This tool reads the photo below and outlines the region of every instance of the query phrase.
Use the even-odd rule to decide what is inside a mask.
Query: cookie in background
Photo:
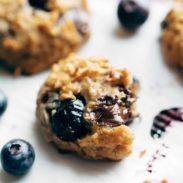
[[[90,36],[88,21],[89,21],[89,16],[87,4],[85,0],[69,1],[47,0],[49,1],[37,0],[0,0],[0,65],[11,70],[17,74],[33,74],[49,68],[54,63],[58,61],[58,59],[67,57],[71,53],[76,51]]]

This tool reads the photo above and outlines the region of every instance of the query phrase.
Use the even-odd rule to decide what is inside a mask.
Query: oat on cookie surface
[[[0,63],[13,70],[17,68],[26,74],[32,74],[43,70],[47,68],[59,59],[67,56],[72,52],[76,51],[89,37],[88,14],[87,4],[85,0],[43,0],[35,1],[37,0],[0,0]]]
[[[127,125],[129,123],[137,116],[135,105],[136,101],[136,87],[133,87],[133,81],[132,76],[127,69],[116,69],[104,58],[95,58],[83,59],[72,55],[66,59],[61,61],[53,66],[52,71],[44,84],[41,88],[38,96],[37,105],[37,116],[40,122],[47,140],[54,143],[60,149],[75,152],[87,158],[94,159],[104,159],[119,160],[124,158],[130,154],[132,150],[133,135],[130,129]]]
[[[183,68],[183,43],[182,45],[183,39],[183,4],[181,3],[177,4],[176,4],[172,10],[168,13],[161,25],[162,29],[161,44],[163,53],[166,61],[170,64]]]

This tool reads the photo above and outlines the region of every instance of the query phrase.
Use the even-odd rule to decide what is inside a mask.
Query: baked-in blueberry
[[[119,20],[121,24],[125,29],[129,31],[133,31],[135,30],[145,22],[149,14],[149,10],[144,7],[140,5],[136,2],[132,0],[121,0],[118,6],[118,8],[117,12]]]
[[[3,93],[0,89],[0,116],[4,113],[7,107],[7,98],[4,93],[4,91]]]
[[[162,29],[167,29],[169,25],[168,21],[165,20],[161,22],[161,29],[164,30]]]
[[[77,98],[76,100],[71,100],[59,101],[56,106],[57,106],[55,110],[54,108],[51,112],[51,116],[52,126],[54,132],[57,136],[63,140],[68,141],[75,141],[75,140],[84,136],[90,131],[86,128],[85,123],[83,116],[84,108],[84,103],[81,99]]]
[[[35,153],[33,148],[31,144],[23,140],[19,139],[15,139],[8,142],[8,143],[4,145],[1,151],[1,160],[3,169],[10,174],[18,176],[27,173],[33,164],[35,159]]]
[[[80,34],[80,35],[85,36],[87,33],[89,29],[88,24],[88,23],[77,20],[75,20],[75,24],[76,28]]]
[[[35,8],[47,11],[49,10],[47,6],[48,0],[28,0],[29,4]]]

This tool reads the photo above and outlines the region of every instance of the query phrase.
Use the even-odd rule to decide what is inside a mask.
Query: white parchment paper
[[[0,183],[7,183],[15,182],[26,183],[99,183],[103,182],[108,183],[141,183],[148,179],[154,182],[159,182],[165,178],[171,183],[183,183],[183,124],[173,123],[171,128],[167,128],[167,132],[161,140],[153,140],[150,136],[150,128],[152,124],[153,117],[161,110],[166,108],[178,106],[183,106],[183,77],[163,62],[159,44],[160,30],[160,23],[171,6],[171,1],[161,0],[158,1],[154,0],[150,1],[150,15],[147,21],[141,29],[132,36],[124,35],[119,27],[116,12],[118,0],[90,0],[92,36],[88,43],[82,48],[79,54],[83,56],[105,56],[117,67],[128,67],[132,72],[141,82],[141,91],[139,95],[138,108],[142,118],[141,122],[137,122],[132,125],[132,129],[135,135],[134,150],[132,155],[124,161],[116,162],[94,162],[81,159],[76,156],[65,154],[60,154],[51,146],[47,144],[44,140],[37,122],[35,116],[36,99],[38,90],[48,75],[49,71],[29,77],[22,77],[14,78],[9,75],[0,73],[0,87],[7,94],[9,104],[6,112],[0,120],[0,148],[8,141],[14,138],[21,138],[27,140],[34,146],[36,153],[36,160],[34,165],[30,172],[25,176],[20,178],[15,178],[7,174],[0,168]],[[147,163],[152,160],[152,155],[158,150],[166,157],[159,157],[153,164],[153,173],[147,173]],[[139,157],[140,152],[145,152],[144,156]],[[168,148],[164,148],[163,144],[167,144]]]

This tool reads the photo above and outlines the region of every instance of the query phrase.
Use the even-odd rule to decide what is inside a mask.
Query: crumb
[[[146,180],[142,183],[152,183],[150,182],[152,181]]]
[[[168,183],[168,180],[164,179],[160,182],[163,183]]]
[[[166,148],[170,148],[165,144],[163,142],[162,147]]]
[[[145,155],[146,151],[145,148],[143,151],[142,149],[139,153],[139,158],[141,158]]]
[[[167,183],[169,182],[165,179],[161,180],[162,181],[158,183]],[[142,183],[153,183],[154,181],[153,182],[149,180],[146,180]]]
[[[152,173],[152,170],[150,169],[146,170],[150,173]]]

